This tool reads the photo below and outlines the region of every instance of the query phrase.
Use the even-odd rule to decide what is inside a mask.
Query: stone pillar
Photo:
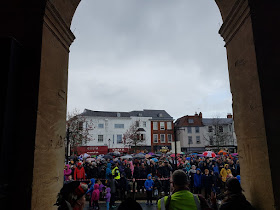
[[[270,117],[270,123],[266,119],[269,111],[265,106],[265,99],[272,99],[273,95],[271,93],[277,94],[273,88],[267,88],[265,92],[262,81],[264,76],[261,72],[261,66],[258,64],[263,63],[264,57],[258,55],[257,49],[262,52],[264,46],[259,45],[257,39],[259,31],[256,31],[256,26],[255,21],[258,21],[266,15],[272,18],[272,15],[277,15],[279,19],[279,12],[272,13],[268,10],[261,9],[259,2],[255,8],[250,1],[244,0],[227,1],[221,0],[216,0],[221,12],[224,22],[219,32],[224,39],[227,52],[230,81],[230,85],[233,99],[233,107],[235,127],[238,143],[238,152],[240,157],[241,171],[241,182],[248,200],[258,209],[275,209],[279,208],[279,196],[276,191],[280,189],[279,178],[274,180],[273,174],[279,170],[279,161],[275,160],[276,153],[279,148],[279,143],[277,143],[277,135],[271,136],[272,132],[268,125],[272,123],[276,123],[276,120]],[[279,3],[275,3],[270,5],[270,9],[277,5],[279,10]],[[256,7],[265,13],[263,15],[256,11]],[[270,77],[269,79],[265,78],[267,83],[275,78]],[[272,45],[268,45],[267,50],[273,49]],[[270,33],[275,32],[269,25]],[[273,41],[278,41],[279,36]],[[263,38],[260,42],[266,41]],[[278,53],[278,63],[280,58]],[[272,66],[278,68],[279,65]],[[273,92],[268,93],[268,89]],[[269,38],[269,34],[265,38]],[[267,62],[271,61],[271,57]],[[263,3],[268,5],[269,3]]]
[[[33,180],[32,191],[32,209],[56,209],[57,207],[53,206],[56,200],[57,195],[63,184],[63,172],[65,156],[64,144],[66,129],[67,88],[68,83],[68,70],[69,48],[75,37],[70,30],[70,25],[73,14],[68,12],[73,10],[73,3],[67,3],[67,1],[47,1],[43,23],[42,41],[41,64],[39,90],[36,134],[34,158]],[[63,8],[63,12],[58,10]],[[68,13],[72,15],[68,18]]]

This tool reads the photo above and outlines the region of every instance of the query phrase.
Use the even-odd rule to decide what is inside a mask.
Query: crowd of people
[[[186,176],[188,180],[188,192],[196,194],[202,194],[209,205],[213,196],[219,200],[224,199],[224,193],[226,190],[226,181],[234,177],[241,183],[240,174],[240,169],[238,157],[229,155],[224,155],[213,158],[203,157],[195,155],[188,156],[186,155],[178,155],[175,161],[174,155],[161,154],[156,156],[151,156],[147,158],[138,158],[124,159],[121,157],[104,158],[101,156],[93,158],[86,158],[75,156],[65,165],[64,174],[65,183],[75,180],[84,182],[88,180],[88,189],[85,193],[91,209],[99,209],[98,201],[102,200],[106,202],[107,209],[116,207],[115,202],[117,200],[123,201],[130,197],[134,201],[139,194],[146,193],[147,205],[153,205],[153,199],[157,202],[163,196],[169,196],[174,189],[172,182],[172,173],[179,168]]]

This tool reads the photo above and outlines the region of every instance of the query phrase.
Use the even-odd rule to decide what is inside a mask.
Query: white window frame
[[[146,127],[147,126],[147,122],[145,121],[143,121],[143,127]]]
[[[124,124],[114,124],[114,128],[117,129],[124,129]],[[122,126],[121,127],[121,125],[122,125]]]
[[[169,134],[167,135],[168,139],[168,143],[171,143],[172,141],[172,134]]]
[[[160,130],[165,130],[165,122],[160,122]]]
[[[104,140],[104,135],[98,135],[98,142],[103,142]]]
[[[200,136],[196,136],[196,143],[199,144],[201,143]]]
[[[99,123],[98,126],[99,129],[103,129],[104,128],[104,124],[103,123]],[[101,125],[102,125],[102,126],[101,127]]]
[[[187,127],[187,133],[192,133],[192,127]]]
[[[153,143],[158,143],[158,134],[153,134]],[[155,139],[155,137],[156,137],[156,138]]]
[[[153,122],[153,130],[158,130],[158,122]]]
[[[123,143],[122,134],[117,134],[117,144],[122,144]],[[118,137],[121,136],[121,141],[120,143]]]
[[[165,134],[160,134],[160,143],[165,143],[166,142],[165,139]],[[162,141],[162,137],[163,135],[163,139]]]
[[[167,130],[172,130],[172,122],[167,122]]]
[[[188,144],[193,144],[192,136],[188,136]]]

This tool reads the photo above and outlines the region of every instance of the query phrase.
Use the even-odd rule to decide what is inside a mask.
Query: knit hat
[[[68,203],[72,206],[78,200],[84,195],[85,195],[88,189],[88,185],[85,183],[81,183],[77,181],[71,181],[65,184],[64,185],[58,194],[56,204],[54,205],[61,206],[65,206],[67,202]]]

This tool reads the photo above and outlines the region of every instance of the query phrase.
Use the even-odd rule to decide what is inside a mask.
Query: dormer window
[[[138,116],[141,117],[142,117],[142,113],[138,113]]]
[[[121,117],[121,114],[119,113],[117,113],[117,117]]]
[[[158,117],[163,117],[162,113],[160,113],[159,112]]]
[[[188,123],[194,123],[194,120],[192,119],[188,119]]]

